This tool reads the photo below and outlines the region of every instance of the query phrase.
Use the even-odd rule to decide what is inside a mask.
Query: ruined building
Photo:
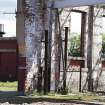
[[[101,19],[103,12],[104,9],[102,5],[94,6],[87,6],[85,5],[95,5],[105,3],[104,1],[100,0],[100,2],[96,0],[98,2],[92,1],[91,2],[87,1],[85,2],[81,0],[76,3],[72,1],[69,4],[70,0],[61,1],[57,1],[48,3],[48,1],[46,0],[18,0],[17,5],[17,15],[16,13],[17,21],[17,37],[19,53],[19,58],[18,63],[19,61],[18,70],[19,74],[21,75],[23,71],[24,76],[19,78],[25,78],[23,83],[21,83],[21,79],[20,80],[20,84],[24,84],[24,86],[28,90],[32,90],[36,89],[40,92],[43,88],[45,93],[49,92],[51,90],[57,90],[59,86],[59,84],[65,89],[67,85],[70,91],[71,90],[75,89],[80,91],[85,90],[93,91],[93,89],[97,84],[97,89],[94,90],[103,90],[104,88],[104,82],[103,78],[105,74],[100,70],[102,63],[100,56],[101,46],[101,37],[102,19]],[[70,24],[72,20],[70,19],[71,12],[81,13],[81,57],[77,58],[68,57],[67,50],[68,43],[68,39],[70,32]],[[80,69],[79,71],[74,71],[68,67],[75,61],[74,65],[79,65]],[[84,6],[82,5],[87,7],[73,8],[76,6]],[[67,9],[63,9],[67,7],[70,7]]]

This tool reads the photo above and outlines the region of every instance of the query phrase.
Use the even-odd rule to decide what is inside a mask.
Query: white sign
[[[74,7],[85,6],[94,5],[101,4],[105,4],[105,0],[55,0],[54,3],[53,7],[56,8],[63,8]],[[49,6],[50,6],[52,2],[49,2]]]

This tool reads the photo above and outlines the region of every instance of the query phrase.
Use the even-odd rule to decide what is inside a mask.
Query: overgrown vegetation
[[[17,91],[17,82],[0,82],[0,91]]]
[[[77,33],[71,33],[71,36],[69,40],[70,42],[70,47],[68,48],[68,52],[69,56],[78,57],[80,57],[80,43],[81,45],[80,39],[80,35]],[[104,59],[105,57],[105,33],[103,34],[102,35],[102,51],[101,55]]]
[[[70,49],[69,47],[68,52],[69,56],[78,57],[80,56],[80,35],[77,33],[71,33],[71,35],[69,36],[71,36],[69,40],[70,42]]]
[[[19,94],[18,93],[10,94],[11,93],[3,94],[5,93],[0,94],[0,103],[8,102],[12,104],[17,104],[28,103],[43,102],[43,101],[46,102],[44,101],[51,102],[69,102],[67,101],[72,102],[74,100],[81,102],[82,101],[90,102],[93,101],[105,102],[105,97],[98,95],[100,94],[90,93],[82,93],[72,94],[62,95],[62,93],[58,94],[54,92],[51,92],[47,95],[40,94],[36,92],[31,93],[33,94],[28,95],[28,94],[25,96],[19,96]],[[16,91],[17,89],[17,82],[0,82],[0,91]]]
[[[25,96],[14,96],[16,95],[12,96],[7,95],[4,97],[0,96],[0,102],[8,102],[12,104],[18,104],[27,103],[31,104],[29,103],[42,102],[54,102],[58,103],[56,102],[60,103],[58,102],[63,103],[61,102],[67,103],[65,102],[69,103],[67,102],[71,103],[74,102],[74,104],[78,102],[82,104],[83,104],[82,101],[86,101],[83,103],[86,104],[86,105],[90,103],[90,102],[94,102],[96,101],[101,102],[105,102],[105,98],[102,96],[97,95],[88,93],[80,93],[76,94],[64,95],[55,94],[45,95],[37,95],[33,94],[35,95]]]
[[[102,37],[102,57],[105,58],[105,34],[103,34]]]

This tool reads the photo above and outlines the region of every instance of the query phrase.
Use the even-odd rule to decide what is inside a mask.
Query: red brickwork
[[[25,86],[26,72],[26,58],[24,57],[18,57],[18,65],[19,63],[18,68],[18,91],[24,92],[25,90]]]
[[[12,81],[17,80],[17,43],[16,38],[0,38],[0,81]]]

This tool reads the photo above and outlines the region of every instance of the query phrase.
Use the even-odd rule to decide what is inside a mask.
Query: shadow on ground
[[[51,103],[52,103],[54,104],[52,105],[56,105],[54,103],[65,103],[66,104],[67,102],[67,105],[68,105],[69,102],[69,104],[73,105],[77,104],[78,105],[78,104],[83,105],[105,105],[105,104],[103,104],[96,102],[89,102],[81,101],[81,98],[80,100],[78,99],[79,100],[75,99],[76,100],[72,99],[57,99],[42,97],[43,96],[36,97],[38,96],[34,97],[36,96],[32,97],[24,96],[20,96],[20,94],[16,92],[0,92],[0,103],[6,103],[7,102],[11,104],[19,104],[28,103],[28,104],[41,102],[42,103],[46,102]]]

